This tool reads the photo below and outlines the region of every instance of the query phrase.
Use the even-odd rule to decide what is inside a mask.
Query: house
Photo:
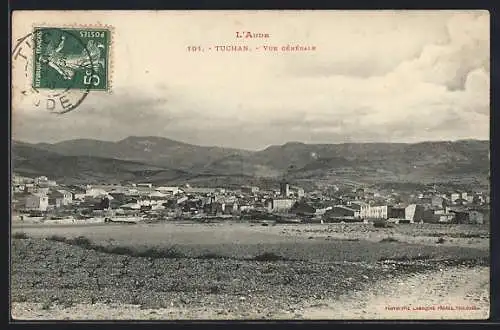
[[[12,177],[12,184],[15,185],[19,185],[27,183],[33,183],[34,181],[34,179],[17,175],[18,174],[13,174]]]
[[[288,183],[286,182],[281,182],[280,185],[280,196],[285,198],[289,196],[290,194],[290,187]]]
[[[419,222],[423,221],[424,219],[424,207],[421,205],[413,204],[409,204],[405,209],[405,214],[404,219],[410,223]]]
[[[454,192],[450,194],[450,201],[453,203],[460,198],[461,198],[461,193],[459,192]]]
[[[314,205],[314,206],[316,209],[315,215],[319,215],[317,216],[323,215],[328,211],[332,209],[334,207],[330,206],[318,205]]]
[[[356,199],[363,200],[365,196],[365,192],[363,188],[358,188],[358,190],[357,188],[355,192],[356,194]]]
[[[303,188],[295,186],[291,186],[289,190],[289,195],[291,195],[299,199],[304,197],[305,196],[305,192]]]
[[[485,223],[484,214],[478,210],[470,210],[469,213],[469,223],[476,224],[483,224]]]
[[[327,222],[354,221],[360,221],[360,212],[352,208],[342,205],[337,205],[332,207],[332,209],[326,211],[323,216],[323,220]]]
[[[459,198],[453,202],[457,205],[467,205],[468,203],[468,201],[467,200],[462,198]]]
[[[418,203],[424,205],[432,205],[432,198],[424,197],[423,198],[419,198],[419,199]]]
[[[242,212],[247,212],[254,209],[255,207],[253,205],[247,204],[243,204],[239,206],[239,210]]]
[[[437,219],[437,222],[442,223],[453,223],[455,220],[455,214],[453,213],[446,213],[442,214],[439,214],[435,215]]]
[[[48,195],[50,190],[49,189],[48,187],[38,187],[36,188],[35,188],[34,192],[37,193],[45,195]]]
[[[224,203],[223,208],[223,212],[226,214],[232,214],[237,213],[238,209],[238,205],[237,201],[232,202]]]
[[[431,209],[425,208],[425,206],[423,206],[424,211],[423,209],[422,221],[425,223],[436,223],[439,221],[439,217],[434,213],[435,211]]]
[[[241,189],[241,191],[242,193],[251,195],[256,193],[259,192],[259,187],[253,186],[243,186]]]
[[[304,201],[298,201],[296,202],[295,202],[290,210],[290,212],[294,213],[301,216],[307,216],[314,215],[316,212],[316,208]]]
[[[376,193],[369,191],[365,191],[364,194],[364,198],[367,199],[372,199],[376,197],[378,197]]]
[[[36,177],[34,180],[35,185],[39,185],[41,183],[47,182],[48,180],[49,179],[45,176],[39,176],[41,177]]]
[[[405,219],[406,214],[406,208],[402,207],[389,207],[387,217],[391,219]]]
[[[108,195],[106,190],[101,188],[97,188],[87,187],[85,191],[85,196],[92,197],[96,197]]]
[[[156,191],[160,192],[164,194],[176,195],[182,193],[182,190],[178,187],[167,187],[164,186],[156,188]]]
[[[78,187],[75,187],[71,189],[72,197],[73,200],[81,200],[85,199],[86,194],[86,190]]]
[[[422,193],[422,198],[431,198],[431,200],[434,196],[434,194],[435,192],[431,190],[427,190]]]
[[[215,188],[215,193],[222,194],[226,193],[226,189],[225,188],[217,187],[219,188]]]
[[[365,206],[368,205],[364,202],[360,201],[352,201],[347,204],[348,207],[357,211],[360,211],[362,206],[365,205]]]
[[[36,186],[32,183],[26,183],[24,186],[24,192],[29,193],[35,193],[36,191]]]
[[[102,198],[100,203],[99,203],[97,208],[93,208],[96,209],[103,210],[107,210],[111,208],[111,201],[112,199],[106,196]]]
[[[225,208],[225,204],[224,202],[216,201],[212,201],[211,203],[207,203],[203,205],[203,212],[212,215],[219,215],[224,213]]]
[[[21,193],[25,191],[25,185],[23,184],[18,184],[10,186],[12,187],[12,193]]]
[[[53,187],[57,186],[57,185],[56,181],[52,180],[43,180],[45,181],[40,181],[37,183],[35,184],[39,187]]]
[[[360,210],[360,214],[361,218],[366,219],[388,219],[388,216],[390,207],[386,205],[373,206],[369,205],[362,205]]]
[[[48,196],[42,194],[38,194],[34,193],[27,196],[26,195],[25,204],[25,208],[28,210],[46,211],[49,205],[49,203]]]
[[[183,211],[188,212],[195,212],[203,208],[203,203],[202,199],[198,198],[190,198],[192,199],[188,199],[184,202],[182,207]]]
[[[277,212],[286,212],[290,210],[293,206],[295,202],[295,200],[294,199],[282,198],[273,198],[275,199],[271,199],[268,203],[268,207],[270,211]]]
[[[456,208],[454,209],[450,209],[449,212],[450,213],[454,214],[454,222],[460,224],[465,224],[469,223],[469,213],[467,210],[460,208]]]
[[[186,196],[182,196],[184,197],[181,197],[176,200],[176,204],[179,205],[185,203],[188,199],[188,197]]]
[[[124,209],[133,210],[139,210],[141,209],[141,205],[137,203],[126,203],[128,204],[121,205],[120,208]]]
[[[123,192],[110,192],[108,195],[112,197],[114,199],[118,201],[124,201],[126,199],[127,195]]]
[[[163,193],[159,191],[156,191],[151,193],[147,196],[152,200],[166,200],[168,195]]]
[[[195,195],[193,194],[206,195],[215,194],[217,189],[213,188],[194,187],[187,187],[182,190],[187,194]]]
[[[148,188],[152,188],[153,187],[152,183],[138,183],[137,182],[136,187]]]
[[[443,207],[444,199],[442,196],[433,196],[431,200],[431,206],[436,207]]]
[[[50,205],[54,205],[57,207],[69,205],[72,203],[73,197],[72,193],[68,191],[64,190],[54,190],[48,194],[49,202]]]

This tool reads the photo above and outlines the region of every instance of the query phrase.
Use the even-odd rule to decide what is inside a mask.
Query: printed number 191
[[[187,49],[190,52],[201,52],[202,50],[201,46],[188,46]]]

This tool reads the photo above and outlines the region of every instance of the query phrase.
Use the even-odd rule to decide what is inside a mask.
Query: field
[[[211,318],[326,318],[375,316],[384,314],[384,304],[357,306],[370,291],[375,300],[384,296],[397,298],[404,286],[393,284],[413,278],[413,285],[437,285],[442,292],[443,303],[463,279],[477,279],[471,293],[453,293],[453,301],[482,307],[477,313],[444,313],[452,318],[467,315],[472,318],[484,318],[488,313],[487,295],[489,256],[487,227],[471,226],[401,225],[391,228],[374,228],[368,225],[353,224],[305,225],[262,225],[242,223],[193,224],[170,223],[164,224],[74,226],[70,225],[13,225],[11,284],[14,317],[19,318]],[[334,308],[340,305],[351,306],[350,314]],[[427,314],[424,318],[443,317],[442,313]],[[455,277],[444,288],[441,282]],[[437,290],[431,290],[435,302]],[[425,303],[424,297],[419,297],[419,303]]]

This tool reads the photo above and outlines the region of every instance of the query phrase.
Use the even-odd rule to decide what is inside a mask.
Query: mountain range
[[[266,183],[284,179],[294,182],[309,183],[318,186],[336,183],[369,184],[386,183],[440,183],[449,182],[463,184],[488,184],[490,168],[489,155],[489,141],[469,140],[410,143],[368,143],[310,144],[291,142],[281,145],[274,145],[259,151],[252,151],[228,148],[198,146],[160,137],[140,137],[132,136],[116,142],[87,139],[70,140],[51,144],[45,143],[32,144],[19,141],[12,141],[12,171],[24,175],[44,175],[63,182],[99,182],[146,181],[161,184],[172,184],[191,183],[203,185],[232,185]]]

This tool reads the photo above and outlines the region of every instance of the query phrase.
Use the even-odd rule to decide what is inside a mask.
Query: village
[[[489,193],[485,191],[442,191],[434,187],[408,194],[391,190],[376,189],[372,187],[360,187],[340,188],[335,185],[324,191],[306,191],[302,188],[283,181],[274,189],[263,190],[256,186],[243,186],[238,189],[197,187],[192,187],[188,184],[181,186],[156,186],[151,183],[104,184],[96,185],[63,185],[44,176],[32,178],[14,174],[12,180],[12,220],[25,221],[32,218],[42,222],[65,221],[82,223],[103,222],[136,222],[140,221],[155,222],[172,220],[195,220],[208,222],[212,220],[244,220],[261,222],[272,221],[284,223],[306,223],[361,222],[386,225],[392,223],[489,224]]]

